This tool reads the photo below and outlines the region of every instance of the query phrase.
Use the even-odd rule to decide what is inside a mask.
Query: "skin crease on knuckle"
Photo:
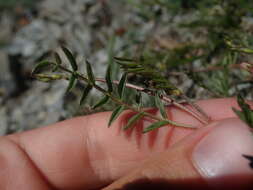
[[[42,190],[48,190],[53,188],[49,185],[46,181],[24,150],[24,149],[15,142],[5,137],[0,137],[0,170],[1,168],[0,175],[0,189],[5,190],[20,189],[20,187],[26,187],[27,190],[33,189]]]

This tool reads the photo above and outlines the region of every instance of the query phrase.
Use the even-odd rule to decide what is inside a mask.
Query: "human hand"
[[[7,136],[0,138],[0,189],[6,190],[19,189],[23,190],[72,189],[99,189],[103,187],[107,190],[120,189],[196,189],[200,187],[204,189],[212,188],[223,189],[229,186],[239,189],[252,189],[253,177],[253,171],[249,166],[249,160],[245,159],[242,154],[253,155],[253,141],[252,136],[246,125],[237,118],[230,107],[238,107],[235,99],[214,99],[206,101],[199,101],[198,105],[210,116],[213,122],[205,127],[189,115],[175,108],[168,107],[168,113],[172,120],[199,126],[198,130],[187,129],[175,127],[164,127],[146,134],[141,134],[141,128],[146,126],[149,121],[143,121],[131,131],[124,131],[120,129],[122,124],[128,117],[128,112],[122,116],[108,129],[107,124],[110,113],[101,113],[73,119],[35,130]]]

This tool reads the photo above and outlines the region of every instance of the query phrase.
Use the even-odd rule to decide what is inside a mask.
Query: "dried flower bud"
[[[34,77],[38,80],[44,82],[51,82],[51,81],[63,79],[64,77],[63,75],[53,74],[47,75],[49,74],[35,74]]]

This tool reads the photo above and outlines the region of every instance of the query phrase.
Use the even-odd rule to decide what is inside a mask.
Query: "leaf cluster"
[[[115,57],[116,62],[117,62],[126,73],[135,75],[140,77],[139,81],[142,81],[142,84],[144,84],[146,88],[153,89],[156,91],[163,91],[168,95],[180,95],[181,91],[174,85],[164,76],[163,76],[161,71],[155,69],[152,64],[149,64],[145,59],[141,59],[137,60]]]
[[[78,71],[78,64],[72,52],[65,47],[61,48],[69,62],[70,68],[68,68],[64,65],[60,56],[56,53],[54,53],[55,61],[44,61],[36,65],[32,73],[33,76],[40,81],[47,82],[64,79],[68,81],[67,93],[75,87],[77,81],[83,82],[85,84],[80,101],[80,105],[83,105],[93,88],[105,95],[96,103],[91,108],[96,109],[105,104],[110,100],[119,105],[112,111],[111,117],[108,122],[108,126],[111,126],[114,121],[127,109],[131,110],[136,114],[131,117],[124,127],[125,130],[133,127],[138,121],[144,117],[149,117],[155,122],[142,132],[148,132],[166,125],[172,125],[182,127],[194,128],[194,127],[172,121],[168,118],[163,100],[163,93],[173,89],[167,85],[170,83],[166,83],[165,78],[160,77],[157,72],[152,71],[149,67],[144,68],[141,64],[125,59],[119,58],[115,58],[117,62],[121,65],[125,72],[122,75],[120,81],[112,81],[111,72],[112,74],[111,65],[108,65],[104,82],[108,85],[106,89],[97,82],[102,80],[100,79],[96,79],[93,72],[91,64],[87,59],[86,64],[86,75],[83,74]],[[130,104],[125,100],[126,92],[126,88],[134,85],[127,84],[128,74],[132,73],[141,76],[156,84],[151,87],[147,86],[144,90],[140,86],[139,88],[134,86],[135,90],[140,90],[136,94],[135,104]],[[150,114],[143,109],[141,104],[142,100],[141,94],[146,92],[155,92],[147,95],[155,97],[156,106],[160,111],[161,117]],[[43,68],[49,66],[52,68],[52,72],[57,72],[59,71],[67,73],[68,75],[59,73],[55,74],[48,74],[38,73]],[[177,88],[173,88],[174,91]]]

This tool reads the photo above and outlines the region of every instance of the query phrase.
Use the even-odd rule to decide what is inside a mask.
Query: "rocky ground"
[[[88,58],[91,62],[97,76],[103,76],[106,66],[106,62],[110,59],[110,55],[116,50],[119,51],[126,45],[124,37],[120,37],[128,23],[140,24],[140,20],[129,12],[127,8],[120,1],[111,3],[99,0],[77,0],[73,1],[65,0],[46,0],[37,4],[32,8],[15,7],[14,10],[2,11],[0,19],[0,63],[0,117],[1,121],[0,126],[0,135],[2,135],[46,125],[71,117],[79,112],[89,113],[89,108],[85,107],[81,108],[78,107],[78,93],[73,92],[65,96],[66,86],[66,82],[62,81],[50,84],[46,84],[35,81],[30,77],[30,73],[35,64],[40,60],[47,57],[53,51],[57,51],[62,54],[59,47],[63,44],[73,51],[76,55],[81,68],[84,60]],[[152,26],[146,25],[139,28],[143,34]]]

